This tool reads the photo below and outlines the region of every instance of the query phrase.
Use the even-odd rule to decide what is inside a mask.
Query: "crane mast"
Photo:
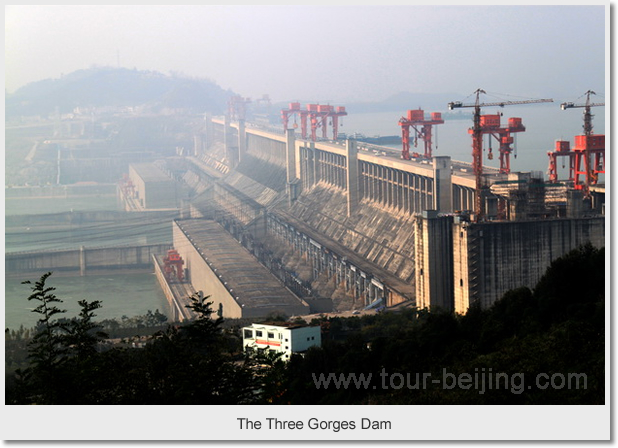
[[[595,91],[589,90],[585,93],[586,97],[586,100],[585,104],[575,104],[572,102],[567,102],[561,103],[561,109],[565,110],[569,108],[585,108],[584,113],[584,123],[583,127],[585,135],[591,135],[593,126],[592,125],[592,116],[590,108],[596,106],[604,106],[606,103],[590,103],[590,95],[596,95]]]
[[[465,104],[460,101],[447,103],[450,111],[456,108],[474,107],[473,120],[473,126],[470,131],[473,141],[472,146],[473,150],[472,153],[473,159],[472,166],[475,177],[475,220],[478,222],[484,220],[483,193],[484,187],[482,177],[483,173],[482,154],[482,141],[483,129],[481,125],[481,107],[497,106],[502,107],[508,105],[529,104],[534,103],[553,102],[553,99],[524,100],[516,101],[480,102],[480,94],[487,94],[483,89],[478,89],[474,92],[476,96],[474,103]]]
[[[574,188],[577,190],[583,190],[586,197],[590,195],[589,186],[597,183],[598,178],[598,174],[605,172],[604,166],[605,164],[605,146],[604,135],[593,135],[592,130],[593,129],[592,120],[591,107],[600,106],[604,106],[606,103],[593,103],[589,100],[591,95],[596,95],[595,91],[589,90],[583,95],[586,95],[586,101],[582,104],[576,104],[572,102],[566,102],[561,104],[561,109],[564,110],[571,108],[584,108],[584,112],[583,116],[584,120],[583,128],[584,132],[584,136],[576,136],[576,143],[572,153],[568,153],[571,157],[571,177],[574,182]],[[552,153],[548,153],[550,157],[550,180],[556,181],[557,177],[557,171],[555,161],[557,155],[568,154],[557,152]],[[579,176],[584,175],[585,180],[580,183]],[[583,172],[581,169],[582,159],[584,167]],[[594,154],[594,164],[591,159]]]

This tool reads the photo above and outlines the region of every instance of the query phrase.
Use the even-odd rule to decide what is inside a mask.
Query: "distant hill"
[[[445,111],[449,102],[461,100],[463,95],[456,93],[423,93],[399,92],[381,101],[371,102],[363,102],[333,103],[334,106],[345,106],[347,111],[353,113],[397,112],[404,116],[407,110],[422,108],[426,113],[437,111]],[[275,109],[288,108],[288,103],[281,102],[273,105]],[[301,101],[301,107],[312,101]]]
[[[199,112],[211,112],[218,115],[225,111],[227,100],[234,92],[224,90],[216,84],[209,80],[167,75],[151,71],[141,71],[122,68],[92,68],[71,73],[59,79],[49,79],[31,83],[6,96],[5,110],[7,119],[22,115],[46,115],[52,113],[57,106],[60,113],[69,113],[76,107],[133,106],[147,104],[156,108],[186,108]]]

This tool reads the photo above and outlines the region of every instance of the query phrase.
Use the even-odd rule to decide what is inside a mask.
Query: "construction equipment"
[[[184,276],[183,269],[184,261],[177,251],[178,250],[172,249],[167,251],[167,255],[164,259],[164,264],[163,271],[166,278],[169,282],[176,280],[180,282],[184,281]]]
[[[575,104],[572,102],[567,102],[561,103],[561,109],[565,110],[569,108],[585,108],[584,113],[584,123],[583,127],[584,131],[584,135],[591,135],[593,126],[592,125],[592,115],[590,111],[590,107],[601,106],[605,106],[605,103],[590,103],[590,95],[597,95],[594,91],[589,90],[583,95],[586,95],[586,103],[582,104]]]
[[[402,129],[402,159],[409,160],[413,157],[417,158],[421,157],[427,159],[432,158],[432,126],[444,123],[440,112],[435,112],[431,113],[431,120],[425,120],[424,111],[419,108],[418,110],[407,110],[407,117],[403,117],[398,121]],[[419,138],[424,141],[424,154],[414,153],[410,156],[410,127],[414,128],[415,134],[414,145],[416,146]]]
[[[230,97],[228,101],[228,112],[231,119],[238,118],[236,119],[245,121],[246,115],[246,105],[252,102],[250,98],[244,98],[239,95],[235,95]]]
[[[322,128],[322,138],[327,139],[328,126],[332,124],[333,132],[333,140],[337,140],[338,136],[339,118],[347,115],[345,107],[339,106],[336,107],[328,105],[310,104],[306,105],[306,109],[302,109],[299,102],[289,103],[289,108],[280,110],[284,129],[285,132],[289,127],[289,119],[294,116],[294,129],[298,127],[296,123],[296,114],[299,115],[301,123],[301,137],[307,140],[307,119],[309,118],[311,129],[311,141],[317,141],[317,128]]]
[[[575,176],[575,152],[570,150],[570,141],[558,140],[555,143],[555,151],[548,151],[549,161],[549,165],[547,173],[549,182],[552,183],[559,183],[558,174],[557,161],[558,157],[569,159],[569,173],[568,182],[574,182]],[[564,167],[564,160],[563,162],[563,169]]]
[[[553,99],[539,99],[531,100],[509,101],[489,102],[481,103],[479,99],[480,94],[487,94],[483,89],[477,89],[474,93],[476,96],[475,102],[471,104],[465,104],[460,101],[447,103],[450,111],[456,108],[470,107],[474,107],[473,120],[473,126],[471,130],[473,141],[473,152],[472,150],[473,161],[472,166],[476,181],[475,208],[475,221],[482,221],[484,217],[483,196],[484,186],[482,180],[483,169],[482,160],[482,141],[483,129],[481,123],[481,107],[497,106],[502,107],[509,105],[519,105],[535,103],[553,102]]]
[[[333,130],[333,140],[337,141],[338,137],[339,117],[348,116],[344,106],[337,106],[333,112],[328,116],[331,118],[331,122]]]
[[[513,133],[524,132],[525,128],[522,123],[522,119],[517,117],[508,118],[508,125],[505,127],[501,127],[501,118],[502,114],[496,113],[497,114],[482,115],[480,121],[482,130],[482,134],[488,134],[490,138],[495,138],[499,144],[499,153],[500,167],[499,172],[506,174],[510,173],[510,154],[514,151],[511,146],[514,142],[514,138],[510,135]],[[490,140],[488,151],[488,159],[492,161],[493,157],[491,144]],[[473,129],[469,129],[469,133],[473,134]]]
[[[295,114],[300,113],[300,102],[293,102],[289,104],[289,109],[281,109],[281,116],[285,133],[288,130],[290,117],[295,117]],[[294,128],[298,127],[297,126],[295,118]],[[302,138],[305,138],[304,134]]]
[[[599,174],[605,173],[605,136],[601,134],[596,135],[592,133],[593,126],[592,121],[591,107],[604,106],[605,102],[599,103],[593,103],[589,100],[591,95],[596,95],[595,91],[589,90],[583,95],[586,95],[586,102],[582,104],[576,104],[572,102],[566,102],[561,104],[561,109],[564,110],[571,108],[584,108],[584,112],[583,116],[584,122],[583,127],[584,135],[575,136],[575,145],[570,155],[570,177],[574,184],[574,189],[579,190],[583,190],[585,197],[590,197],[589,187],[597,183]],[[557,181],[557,177],[555,159],[557,154],[553,153],[548,153],[550,159],[549,176],[551,180]],[[584,180],[580,181],[580,175],[584,175]],[[594,161],[590,160],[594,156]],[[582,160],[584,165],[582,170]]]

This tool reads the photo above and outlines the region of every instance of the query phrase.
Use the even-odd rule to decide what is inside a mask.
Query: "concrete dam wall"
[[[381,208],[370,202],[362,203],[358,213],[347,216],[347,201],[341,189],[324,183],[320,183],[301,195],[288,211],[292,215],[312,228],[317,232],[333,240],[379,267],[406,281],[411,282],[414,276],[414,233],[413,218],[410,214],[397,213]]]
[[[454,287],[455,309],[462,313],[471,303],[478,302],[484,307],[488,307],[509,290],[524,286],[533,288],[554,260],[584,244],[589,243],[598,248],[605,247],[605,217],[596,218],[541,220],[530,221],[470,224],[456,224],[453,228]]]
[[[602,216],[587,223],[583,212],[564,219],[552,218],[551,209],[536,210],[532,206],[546,207],[547,192],[536,198],[525,186],[533,184],[526,173],[501,174],[487,167],[487,174],[497,191],[487,196],[488,221],[459,231],[454,221],[440,227],[446,238],[424,235],[436,231],[416,224],[419,214],[431,211],[431,215],[454,218],[454,210],[471,210],[475,196],[475,180],[468,163],[453,161],[448,157],[435,157],[430,160],[401,160],[398,154],[370,151],[349,139],[346,143],[297,141],[293,129],[281,134],[248,128],[241,122],[233,125],[227,120],[223,123],[212,122],[213,134],[205,154],[221,150],[217,138],[222,135],[230,171],[214,181],[214,201],[226,219],[236,219],[243,228],[274,248],[284,245],[296,254],[290,257],[311,264],[312,280],[325,275],[352,295],[356,305],[383,297],[389,306],[403,301],[422,306],[433,306],[436,302],[447,308],[460,311],[476,300],[487,307],[508,289],[534,285],[551,261],[588,240],[597,247],[604,244],[604,220]],[[508,213],[508,221],[499,214],[503,208]],[[443,265],[455,266],[444,273]],[[455,296],[465,290],[467,297]],[[528,215],[516,207],[529,209]]]
[[[5,188],[5,198],[25,198],[48,197],[61,198],[91,196],[116,195],[117,184],[107,184],[85,185],[76,184],[72,185],[62,185],[22,187],[17,187]]]
[[[236,167],[215,185],[214,198],[219,209],[249,228],[256,237],[261,237],[269,245],[285,242],[295,249],[297,256],[306,258],[314,265],[312,281],[322,274],[335,281],[334,288],[341,284],[354,301],[360,298],[366,303],[379,298],[388,299],[391,304],[413,299],[414,253],[412,215],[402,200],[398,202],[399,206],[389,207],[385,198],[392,198],[385,192],[394,190],[396,183],[391,180],[392,190],[384,189],[384,195],[361,199],[357,207],[350,209],[347,172],[347,160],[342,149],[337,150],[342,153],[331,156],[325,152],[290,141],[286,147],[284,134],[271,139],[251,135],[247,136],[247,150]],[[292,228],[295,235],[299,233],[321,242],[326,248],[313,252],[292,243],[287,233]],[[349,262],[343,272],[328,267],[337,259]],[[301,172],[302,181],[295,183],[296,176],[289,174]],[[290,154],[289,147],[294,147],[301,156]],[[289,226],[271,225],[284,220]],[[392,201],[398,201],[393,192]],[[332,252],[338,254],[333,260]],[[315,246],[306,246],[315,251]],[[289,200],[291,194],[296,198]]]
[[[166,212],[157,211],[151,212],[133,212],[129,213],[124,211],[85,211],[83,212],[65,212],[49,214],[15,215],[5,216],[5,225],[7,228],[27,226],[27,227],[79,225],[93,223],[121,223],[125,221],[132,221],[139,220],[144,223],[151,221],[160,221],[164,219],[171,220],[178,216],[178,212],[174,211]]]
[[[82,275],[110,270],[135,269],[153,270],[152,255],[163,255],[171,248],[171,244],[155,244],[157,245],[103,248],[83,248],[75,250],[65,250],[42,252],[28,252],[5,254],[5,275],[10,276],[41,275],[49,271],[61,273],[78,273]]]

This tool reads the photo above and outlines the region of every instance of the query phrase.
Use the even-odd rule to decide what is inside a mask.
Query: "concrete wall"
[[[454,292],[455,311],[464,313],[472,302],[478,302],[484,307],[489,307],[507,291],[523,286],[533,288],[550,265],[552,261],[587,242],[598,248],[605,246],[605,221],[603,217],[595,218],[540,220],[519,222],[501,222],[474,224],[470,223],[458,223],[453,226]]]
[[[311,268],[310,280],[315,282],[323,275],[332,280],[340,292],[341,288],[352,300],[355,308],[363,308],[369,305],[377,299],[384,299],[387,306],[391,306],[413,299],[413,288],[404,281],[396,278],[391,274],[375,267],[362,258],[348,252],[345,247],[340,247],[334,242],[328,242],[328,246],[314,240],[311,236],[304,233],[302,229],[295,227],[298,223],[290,224],[273,214],[268,214],[268,233],[270,246],[280,248],[282,244],[293,249],[301,257],[307,260]],[[335,301],[331,300],[331,307]]]
[[[135,187],[135,191],[139,202],[141,206],[146,209],[164,209],[177,208],[180,203],[180,192],[177,183],[166,175],[157,167],[153,164],[140,164],[129,166],[129,176]],[[151,171],[151,173],[146,173],[146,171]]]
[[[205,296],[210,296],[209,301],[213,302],[212,310],[218,311],[222,305],[223,317],[228,318],[238,318],[243,317],[241,308],[209,266],[197,249],[175,222],[173,225],[173,245],[185,262],[184,268],[188,270],[188,280],[196,291],[202,291]]]
[[[452,230],[453,218],[449,216],[440,216],[434,211],[427,211],[417,218],[416,223],[417,228],[415,234],[415,257],[416,279],[415,285],[416,297],[416,306],[420,308],[439,308],[447,310],[453,310],[453,269]]]
[[[322,235],[374,265],[391,273],[411,286],[419,274],[415,269],[415,214],[427,210],[436,210],[443,213],[474,209],[475,185],[470,163],[452,161],[447,157],[437,157],[430,161],[410,162],[372,152],[362,147],[353,155],[340,144],[291,140],[291,134],[279,134],[247,128],[247,157],[245,165],[241,162],[236,172],[243,175],[225,179],[229,187],[216,198],[220,208],[233,215],[242,223],[248,224],[258,216],[259,205],[264,207],[264,216],[273,211],[290,223],[306,225],[308,234]],[[425,227],[422,231],[442,234],[444,238],[420,238],[424,253],[433,253],[431,260],[421,260],[424,266],[442,277],[437,284],[435,274],[419,286],[423,304],[440,303],[461,311],[477,300],[487,307],[507,290],[524,285],[533,286],[552,260],[587,240],[601,242],[604,238],[604,225],[569,224],[540,221],[517,222],[493,222],[481,224],[486,228],[452,226],[452,250],[446,249],[451,243],[443,229]],[[512,216],[526,216],[512,207],[506,211]],[[285,189],[298,178],[298,190]],[[443,299],[450,287],[454,291],[450,301]],[[358,199],[349,193],[358,184]],[[280,201],[284,197],[276,195],[287,191],[289,201]],[[487,174],[497,174],[497,170],[487,167]],[[452,260],[451,272],[440,263],[447,264]],[[439,254],[447,254],[444,260]]]
[[[117,184],[78,185],[59,185],[31,187],[17,187],[5,188],[5,198],[33,198],[44,197],[65,198],[89,196],[111,196],[116,195]]]
[[[405,281],[412,281],[414,270],[414,236],[413,215],[405,213],[395,213],[390,209],[378,206],[372,202],[361,201],[358,211],[348,217],[348,200],[344,190],[321,183],[302,195],[289,211],[294,217],[303,222],[316,231],[335,241],[380,267]]]
[[[152,269],[151,255],[163,255],[170,248],[170,244],[158,244],[154,245],[127,247],[95,248],[41,252],[33,252],[5,254],[5,275],[19,275],[23,273],[33,274],[38,273],[42,274],[49,271],[57,272],[70,271],[78,271],[83,275],[111,269],[119,270],[124,269]]]
[[[5,217],[5,226],[8,228],[12,227],[25,226],[31,227],[42,226],[48,227],[54,225],[62,226],[65,225],[90,225],[93,223],[123,223],[124,221],[135,222],[135,220],[140,220],[144,223],[160,222],[167,219],[171,220],[179,216],[177,211],[146,211],[136,212],[114,211],[94,211],[90,212],[66,212],[50,214],[28,215],[10,215]]]

